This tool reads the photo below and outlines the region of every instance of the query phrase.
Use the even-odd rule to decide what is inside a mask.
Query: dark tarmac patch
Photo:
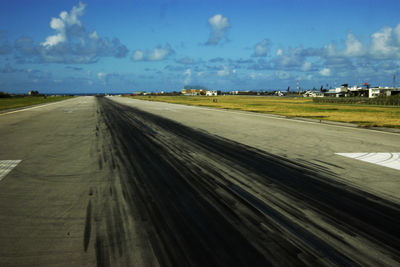
[[[333,175],[322,167],[314,168],[306,163],[299,163],[216,136],[190,128],[170,120],[98,97],[101,119],[110,135],[110,148],[103,148],[104,163],[121,180],[109,180],[121,184],[122,192],[109,195],[107,219],[111,221],[99,228],[108,234],[97,238],[95,247],[99,266],[109,264],[110,260],[129,255],[129,231],[124,220],[131,218],[140,225],[143,239],[149,241],[151,249],[141,248],[145,253],[151,250],[159,263],[164,266],[215,266],[324,265],[328,264],[351,265],[379,262],[373,255],[351,255],[343,248],[333,246],[331,242],[316,237],[305,225],[311,225],[340,240],[340,236],[312,223],[306,216],[299,211],[299,206],[316,212],[324,220],[351,236],[360,236],[378,245],[379,249],[397,261],[400,248],[400,209],[398,205],[335,181]],[[279,207],[286,214],[269,207],[265,201],[255,197],[254,193],[262,194],[269,189],[296,200],[288,205]],[[305,226],[290,222],[288,214],[303,222]],[[257,188],[250,193],[251,184],[258,184]],[[354,248],[342,241],[343,246]],[[116,246],[121,253],[116,253]]]

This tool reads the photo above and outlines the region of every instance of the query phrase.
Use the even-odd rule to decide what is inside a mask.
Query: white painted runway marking
[[[46,104],[41,104],[35,105],[31,107],[28,107],[20,109],[13,111],[8,112],[0,113],[0,116],[16,113],[25,111],[35,109],[46,107],[52,105],[63,103],[64,103],[69,100],[73,100],[74,98],[71,99],[63,100],[50,103]]]
[[[22,161],[20,160],[0,160],[0,181],[14,168]]]
[[[350,158],[351,158],[367,162],[383,166],[391,168],[398,170],[400,170],[400,153],[394,152],[396,153],[335,153],[335,154]]]

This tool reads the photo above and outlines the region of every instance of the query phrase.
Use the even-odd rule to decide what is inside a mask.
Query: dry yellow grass
[[[134,98],[153,101],[157,101],[181,104],[222,108],[282,115],[292,117],[302,117],[311,118],[334,121],[355,123],[357,125],[366,127],[371,126],[400,128],[400,107],[396,106],[380,106],[347,104],[327,104],[313,103],[311,98],[264,97],[246,96],[220,96],[216,97],[196,96],[134,96]],[[213,102],[214,98],[218,102]]]

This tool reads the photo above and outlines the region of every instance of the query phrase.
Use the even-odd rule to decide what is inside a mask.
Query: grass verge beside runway
[[[29,106],[54,102],[68,99],[72,97],[73,96],[46,96],[48,97],[40,96],[25,96],[21,97],[17,96],[19,97],[0,98],[0,111],[3,110],[13,109],[23,107]]]
[[[396,106],[378,106],[351,104],[336,104],[314,103],[311,98],[266,97],[246,96],[219,96],[215,97],[197,96],[134,96],[131,98],[153,101],[157,101],[180,104],[221,108],[281,115],[292,117],[301,117],[342,122],[353,123],[363,127],[385,127],[400,128],[400,107]],[[216,98],[216,102],[212,101]]]

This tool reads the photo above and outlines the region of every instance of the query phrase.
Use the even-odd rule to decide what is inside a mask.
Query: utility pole
[[[396,88],[396,74],[394,74],[393,77],[393,88]]]

